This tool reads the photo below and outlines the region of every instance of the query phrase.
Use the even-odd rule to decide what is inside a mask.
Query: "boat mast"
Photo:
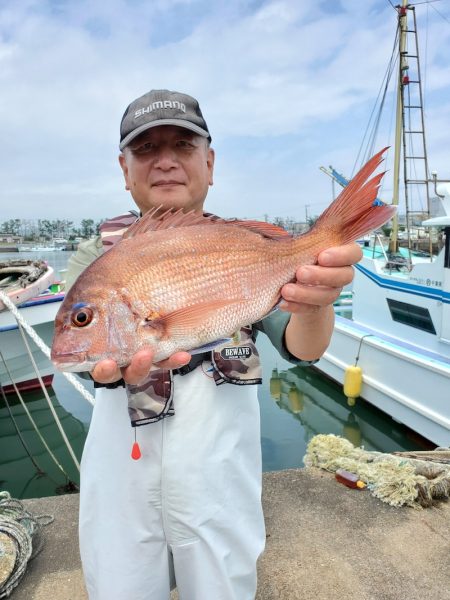
[[[416,18],[414,6],[408,4],[407,0],[402,0],[402,5],[397,7],[399,22],[399,74],[397,86],[397,107],[394,158],[394,175],[393,204],[399,205],[401,145],[403,145],[403,167],[404,195],[406,215],[406,229],[408,237],[408,247],[411,251],[412,242],[410,233],[414,217],[423,220],[424,212],[429,218],[430,212],[429,174],[425,130],[423,101],[419,53]],[[389,247],[389,251],[394,253],[398,251],[398,219],[397,214],[393,222],[393,227]],[[413,189],[417,190],[421,199],[426,200],[426,207],[419,210],[413,208],[412,195]],[[408,11],[412,11],[413,22],[408,25]],[[431,237],[429,251],[431,256]]]
[[[393,197],[392,204],[398,206],[399,202],[400,170],[400,160],[402,140],[403,124],[403,97],[402,90],[403,72],[408,69],[406,58],[407,18],[407,0],[402,0],[402,6],[398,7],[399,23],[399,71],[397,87],[396,126],[395,135],[393,180]],[[392,228],[389,245],[389,252],[396,253],[398,250],[398,213],[396,213],[392,220]]]

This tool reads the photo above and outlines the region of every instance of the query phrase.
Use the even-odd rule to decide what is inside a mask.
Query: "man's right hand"
[[[131,384],[138,384],[146,378],[152,366],[155,353],[152,349],[148,348],[139,351],[134,355],[129,365],[125,367],[119,368],[116,362],[111,359],[106,359],[101,361],[96,365],[91,373],[92,378],[99,383],[108,384],[123,378],[126,383]],[[160,368],[171,369],[179,368],[187,364],[191,359],[191,355],[186,352],[177,352],[165,360],[155,364]]]

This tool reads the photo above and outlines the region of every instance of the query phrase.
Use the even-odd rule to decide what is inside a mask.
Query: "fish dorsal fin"
[[[212,215],[208,216],[202,214],[194,211],[184,213],[182,209],[174,210],[169,209],[161,213],[161,207],[157,207],[152,209],[144,215],[135,223],[129,227],[123,237],[130,238],[151,231],[161,230],[176,227],[183,227],[201,224],[207,224],[211,222],[221,221],[221,219]]]
[[[167,210],[161,213],[161,207],[151,209],[136,222],[130,226],[123,236],[123,238],[130,238],[147,232],[178,227],[186,227],[196,225],[206,225],[219,223],[234,226],[247,228],[265,237],[273,239],[290,239],[291,235],[282,228],[271,223],[247,220],[231,219],[223,219],[211,214],[205,214],[193,211],[185,213],[181,209],[175,210]]]
[[[272,223],[247,220],[237,220],[233,220],[225,221],[229,224],[246,228],[267,238],[281,240],[289,240],[293,237],[285,230],[283,228]]]

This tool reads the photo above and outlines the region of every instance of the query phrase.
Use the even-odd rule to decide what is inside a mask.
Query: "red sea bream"
[[[112,358],[121,366],[129,364],[132,355],[141,348],[148,346],[156,348],[155,361],[160,361],[177,351],[204,348],[217,340],[229,338],[243,326],[258,321],[270,312],[280,300],[280,290],[284,284],[294,280],[297,267],[316,263],[320,252],[330,247],[351,242],[388,221],[396,209],[375,200],[382,173],[368,179],[381,162],[381,152],[368,161],[335,201],[324,212],[310,231],[295,238],[274,225],[252,221],[224,220],[193,213],[151,211],[129,228],[123,239],[92,263],[80,276],[67,294],[57,314],[51,359],[60,370],[87,371],[102,359]]]

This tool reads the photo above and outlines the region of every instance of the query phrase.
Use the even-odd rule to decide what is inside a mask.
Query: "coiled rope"
[[[45,515],[35,516],[26,510],[20,501],[12,498],[8,492],[4,491],[0,493],[0,599],[9,597],[14,588],[18,585],[24,575],[29,560],[31,560],[41,551],[43,544],[41,533],[42,526],[50,524],[55,518],[51,515]]]

